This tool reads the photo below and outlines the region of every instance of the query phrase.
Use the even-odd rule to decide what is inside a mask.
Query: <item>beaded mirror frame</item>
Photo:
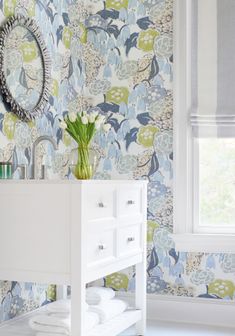
[[[33,121],[36,117],[40,117],[44,112],[49,100],[51,87],[51,63],[50,56],[48,51],[43,37],[37,24],[35,20],[31,18],[27,18],[23,16],[16,15],[9,18],[5,24],[1,27],[0,34],[0,89],[4,99],[10,105],[11,111],[17,115],[21,120],[26,121]],[[43,79],[42,88],[41,92],[40,97],[34,108],[28,110],[19,105],[19,104],[13,96],[7,83],[7,79],[4,70],[4,64],[5,48],[7,40],[9,36],[13,29],[18,26],[25,28],[30,32],[31,32],[35,40],[40,51],[43,69]]]

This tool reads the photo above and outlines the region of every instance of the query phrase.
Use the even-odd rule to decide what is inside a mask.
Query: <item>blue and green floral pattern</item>
[[[174,242],[170,235],[172,231],[173,215],[172,189],[173,175],[172,161],[173,157],[173,96],[172,88],[173,74],[172,70],[173,54],[173,0],[88,0],[84,1],[64,0],[5,0],[0,3],[1,18],[17,13],[24,13],[35,17],[43,34],[52,59],[52,93],[47,110],[43,117],[33,123],[25,124],[18,120],[0,99],[0,161],[13,158],[19,163],[30,164],[32,142],[40,135],[45,134],[56,137],[60,150],[54,155],[48,147],[40,147],[38,155],[39,163],[43,160],[44,152],[52,154],[51,173],[58,178],[71,178],[68,167],[68,159],[71,148],[75,147],[71,140],[59,127],[58,118],[68,111],[95,110],[106,116],[112,128],[106,136],[97,134],[95,144],[101,159],[95,179],[145,179],[149,181],[148,194],[148,245],[147,250],[148,266],[146,271],[148,276],[147,291],[153,295],[159,294],[234,300],[235,288],[235,256],[224,254],[184,253],[176,251]],[[1,299],[0,320],[8,319],[51,299],[46,287],[27,284],[1,282],[0,289]],[[109,276],[99,282],[118,290],[133,290],[135,285],[135,270],[132,268]]]

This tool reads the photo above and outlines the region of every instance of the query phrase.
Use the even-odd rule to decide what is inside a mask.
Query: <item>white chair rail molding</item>
[[[175,99],[174,108],[174,237],[177,250],[195,252],[199,251],[213,253],[235,253],[235,199],[234,168],[235,146],[235,99],[233,82],[235,77],[235,60],[232,56],[235,52],[235,37],[234,33],[235,11],[235,2],[231,0],[222,1],[206,0],[175,0],[174,47],[174,71],[175,75],[174,92]]]

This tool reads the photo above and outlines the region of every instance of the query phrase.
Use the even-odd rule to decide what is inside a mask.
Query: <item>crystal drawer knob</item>
[[[135,241],[135,237],[130,237],[126,240],[128,240],[128,242],[134,242]]]
[[[104,244],[100,244],[99,246],[99,250],[103,251],[103,250],[107,249],[107,246]]]
[[[127,204],[128,202],[128,205],[134,205],[135,203],[136,202],[132,200],[128,200]]]
[[[106,208],[107,207],[106,204],[102,203],[104,202],[99,202],[98,205],[99,208]]]

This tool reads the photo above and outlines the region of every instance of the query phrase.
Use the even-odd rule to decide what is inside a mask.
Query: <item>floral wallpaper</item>
[[[105,156],[101,161],[96,178],[133,179],[145,179],[149,180],[148,191],[148,245],[147,292],[154,295],[158,294],[231,300],[235,299],[235,256],[223,254],[183,253],[175,250],[174,242],[171,237],[173,218],[172,188],[173,176],[172,162],[173,158],[173,96],[172,87],[173,75],[172,70],[173,54],[173,0],[107,0],[86,2],[89,12],[82,15],[81,29],[86,35],[86,42],[83,46],[85,69],[85,94],[100,113],[107,115],[112,128],[107,137],[101,136],[97,137],[96,142],[105,152]],[[112,274],[100,282],[117,290],[133,290],[135,285],[135,269],[129,269],[119,273]],[[82,13],[82,4],[78,8]]]
[[[5,281],[0,281],[0,303],[1,301],[0,310],[0,323],[7,320],[14,318],[18,315],[26,313],[30,311],[38,308],[39,306],[44,305],[56,299],[56,287],[52,285],[38,285],[31,283],[21,283]]]
[[[1,20],[15,12],[22,13],[35,17],[43,34],[53,61],[51,80],[52,92],[49,105],[42,118],[28,124],[20,121],[8,109],[0,98],[0,161],[11,160],[20,163],[29,164],[31,160],[31,147],[34,140],[40,135],[47,134],[57,139],[59,151],[54,153],[48,144],[42,144],[38,152],[38,164],[44,162],[48,167],[49,178],[72,178],[69,168],[69,153],[75,145],[66,133],[59,128],[59,117],[68,111],[95,110],[106,116],[112,127],[108,134],[97,134],[94,145],[101,158],[95,179],[145,179],[149,180],[148,195],[148,266],[147,271],[148,279],[147,292],[154,295],[159,294],[233,300],[235,292],[235,256],[223,254],[183,253],[176,251],[171,237],[173,218],[172,188],[173,174],[172,162],[173,158],[173,95],[172,88],[173,74],[172,70],[173,54],[173,0],[88,0],[84,1],[62,0],[5,0],[0,2]],[[8,319],[45,302],[51,298],[46,287],[27,284],[10,283],[1,281],[1,293],[0,320]],[[135,270],[132,268],[101,279],[101,283],[119,290],[134,290]],[[14,64],[14,52],[9,54]]]

